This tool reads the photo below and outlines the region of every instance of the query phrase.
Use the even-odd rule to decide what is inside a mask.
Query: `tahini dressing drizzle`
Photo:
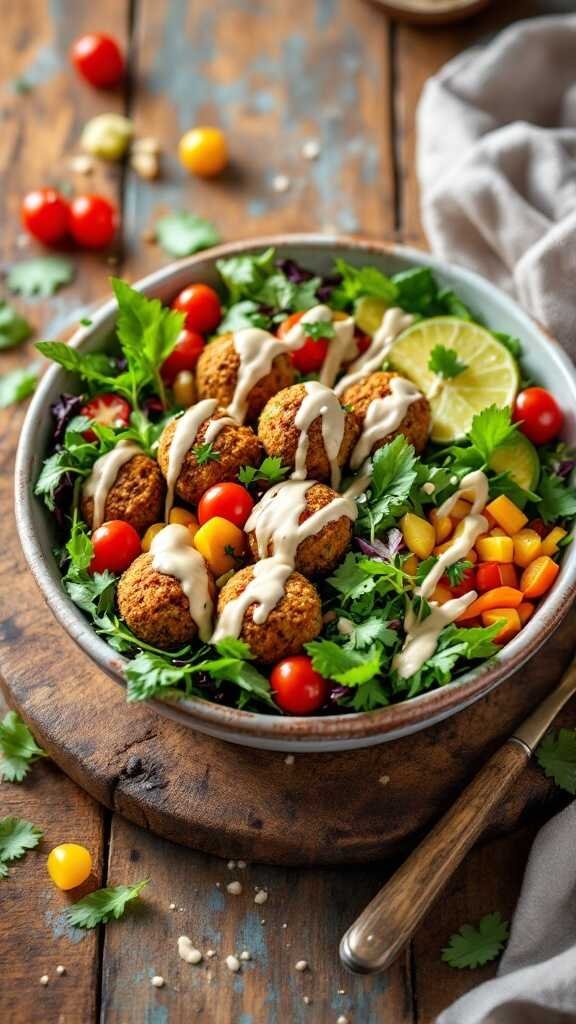
[[[335,387],[336,394],[341,395],[348,387],[374,371],[380,370],[396,338],[411,325],[414,319],[412,315],[406,313],[398,307],[393,307],[385,312],[380,325],[374,334],[367,350],[351,363],[346,374]]]
[[[393,377],[390,381],[390,393],[382,398],[376,398],[370,403],[366,412],[362,433],[351,455],[350,465],[353,470],[357,470],[371,453],[373,446],[380,440],[397,430],[405,416],[410,405],[423,396],[413,383],[401,377]]]
[[[83,496],[93,498],[93,517],[92,528],[96,530],[104,521],[106,500],[122,466],[138,454],[143,454],[142,448],[133,442],[125,441],[120,441],[116,447],[98,458],[93,465],[92,470],[85,482],[83,488]]]
[[[287,579],[294,569],[297,549],[302,541],[320,531],[326,524],[346,515],[352,520],[356,519],[357,509],[353,499],[340,495],[300,524],[298,519],[306,506],[306,492],[316,481],[304,481],[288,480],[271,488],[254,508],[244,527],[247,532],[254,531],[260,559],[253,568],[253,577],[244,591],[225,606],[220,614],[212,639],[213,644],[228,636],[239,637],[245,612],[251,604],[256,604],[252,621],[261,625],[283,597]],[[267,558],[269,545],[274,553]]]
[[[481,514],[488,499],[488,479],[482,471],[478,470],[468,474],[462,478],[459,489],[438,508],[438,516],[447,516],[459,498],[467,498],[472,501],[471,513],[459,524],[459,535],[453,538],[448,548],[438,559],[414,594],[426,600],[430,597],[447,568],[466,556],[480,535],[489,529],[488,520]],[[431,601],[431,614],[419,621],[410,608],[407,613],[404,624],[406,636],[402,650],[394,658],[394,666],[401,677],[407,678],[417,672],[434,651],[440,634],[444,626],[456,620],[478,595],[472,591],[462,597],[449,601],[440,606]]]
[[[190,532],[187,527],[177,524],[171,524],[164,527],[153,539],[150,550],[153,559],[152,566],[157,572],[174,577],[180,584],[188,600],[191,618],[196,623],[200,639],[205,642],[210,640],[212,629],[213,607],[208,573],[204,559],[192,544]]]
[[[309,429],[313,421],[320,416],[324,448],[329,461],[331,474],[331,485],[335,490],[339,486],[341,475],[338,457],[345,431],[346,413],[333,391],[315,380],[304,384],[306,393],[295,418],[295,424],[300,432],[295,458],[295,467],[291,477],[296,480],[306,480],[306,463],[309,446]]]
[[[176,426],[169,449],[168,464],[166,476],[167,482],[167,492],[165,506],[165,519],[167,520],[173,504],[176,484],[181,471],[183,462],[187,453],[194,444],[198,431],[202,423],[214,413],[217,407],[217,401],[213,399],[205,399],[195,404],[185,411],[183,415],[176,420]],[[205,436],[205,443],[210,443],[214,441],[224,426],[236,422],[229,417],[222,417],[208,424]]]

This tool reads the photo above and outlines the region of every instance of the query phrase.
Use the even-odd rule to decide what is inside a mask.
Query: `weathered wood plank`
[[[414,1021],[406,956],[385,976],[368,979],[350,976],[339,964],[337,950],[340,936],[379,884],[379,871],[285,870],[249,865],[243,869],[228,870],[226,862],[196,854],[150,836],[115,817],[110,851],[109,876],[113,881],[131,882],[150,876],[142,906],[118,925],[107,927],[104,951],[102,1014],[107,1024],[119,1024],[127,1020],[170,1020],[171,1024],[197,1019],[228,1024],[267,1024],[288,1021],[298,1024],[335,1021],[341,1013],[358,1022],[387,1020],[402,1024]],[[217,955],[196,966],[184,963],[177,955],[177,938],[185,933],[204,954],[211,948]],[[252,955],[236,976],[227,969],[225,959],[230,953],[239,956],[244,949]],[[255,886],[270,893],[264,905],[254,904]],[[228,893],[225,886],[233,880],[241,882],[242,892],[236,896]],[[150,984],[152,975],[162,975],[166,985],[158,990]],[[293,965],[303,958],[310,968],[299,973]]]

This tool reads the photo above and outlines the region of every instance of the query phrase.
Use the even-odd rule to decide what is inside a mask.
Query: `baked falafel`
[[[395,378],[406,379],[393,372],[377,371],[350,385],[341,396],[341,402],[352,409],[363,430],[369,405],[376,400],[385,398],[391,394],[391,381]],[[429,403],[424,395],[421,395],[407,407],[406,413],[397,429],[393,430],[385,436],[378,438],[373,445],[370,454],[394,439],[397,435],[403,435],[409,443],[413,445],[417,453],[422,452],[427,443],[430,430],[431,416]]]
[[[199,357],[196,369],[196,378],[198,398],[215,398],[220,406],[227,408],[233,399],[237,383],[240,364],[240,357],[234,346],[234,335],[230,332],[217,337],[206,346]],[[279,354],[273,359],[270,371],[259,379],[250,390],[247,397],[245,419],[249,422],[255,422],[266,403],[276,392],[292,384],[295,378],[295,372],[289,352]]]
[[[104,507],[104,521],[115,520],[122,520],[129,523],[142,536],[150,526],[162,519],[165,490],[164,480],[157,462],[146,454],[137,454],[120,466],[115,480],[108,492]],[[94,497],[83,494],[81,500],[82,517],[91,529],[93,525]]]

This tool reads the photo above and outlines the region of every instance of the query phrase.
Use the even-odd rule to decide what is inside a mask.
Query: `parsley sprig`
[[[455,350],[442,345],[436,345],[431,351],[428,365],[428,369],[445,380],[454,378],[462,373],[467,369],[467,365],[459,360]]]
[[[458,932],[451,936],[448,944],[442,951],[442,960],[454,968],[476,968],[482,966],[498,957],[502,951],[509,935],[509,924],[503,920],[499,912],[495,912],[485,915],[476,925],[466,924],[462,925]]]
[[[45,752],[38,745],[29,729],[15,711],[9,711],[0,724],[0,752],[2,756],[0,760],[0,778],[13,783],[21,782],[28,774],[33,763],[40,758],[47,756]]]
[[[121,885],[111,886],[94,891],[71,906],[66,912],[67,919],[72,926],[83,929],[92,929],[113,919],[118,920],[123,916],[129,903],[137,899],[150,880],[146,879],[132,885]]]
[[[552,778],[559,787],[572,795],[576,795],[576,730],[560,729],[558,733],[549,733],[542,741],[536,751],[537,760],[548,778]]]
[[[42,831],[27,820],[11,816],[0,819],[0,878],[6,878],[9,872],[7,864],[24,856],[27,851],[35,848],[41,840],[43,835]]]

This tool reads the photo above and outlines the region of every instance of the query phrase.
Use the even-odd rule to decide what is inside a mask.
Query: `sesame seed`
[[[152,986],[156,988],[162,988],[165,983],[164,977],[156,975],[152,977],[151,982]]]
[[[227,967],[229,971],[236,973],[240,970],[240,962],[236,956],[232,955],[227,955],[225,962]]]
[[[49,982],[49,978],[48,975],[42,975],[39,980],[40,984],[43,986],[47,986]]]
[[[309,965],[306,960],[302,959],[297,961],[294,966],[296,971],[302,972],[308,969]]]
[[[238,895],[242,893],[242,884],[237,880],[231,882],[227,884],[226,888],[228,893],[234,895]]]

